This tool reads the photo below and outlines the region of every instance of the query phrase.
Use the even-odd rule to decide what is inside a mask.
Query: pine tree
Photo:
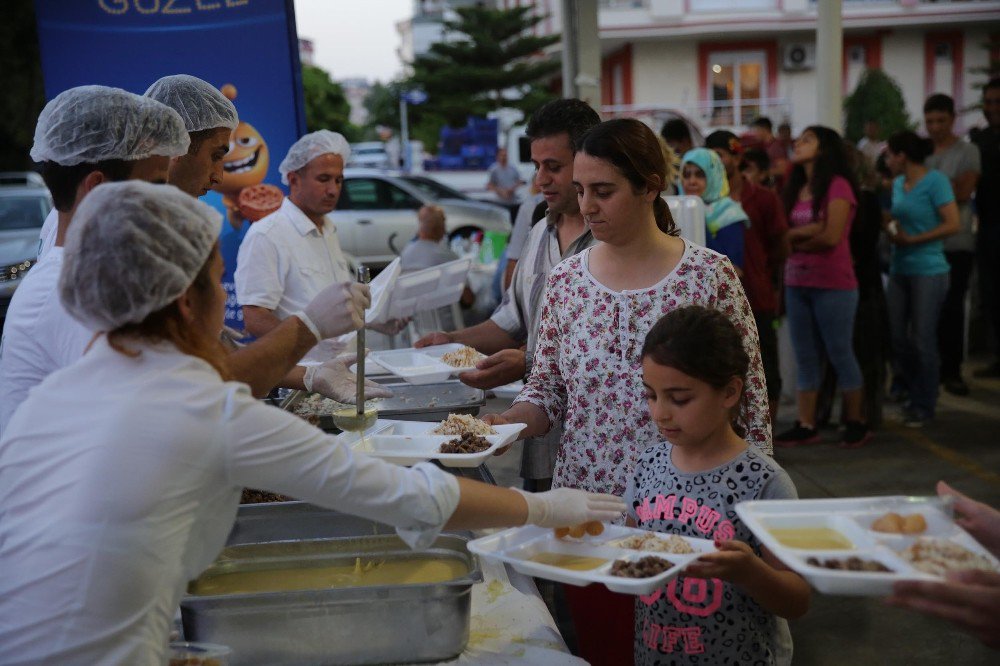
[[[900,87],[894,79],[880,69],[866,69],[853,92],[843,101],[846,114],[846,137],[853,142],[857,142],[864,134],[864,123],[869,120],[876,120],[879,124],[882,139],[900,130],[912,129],[916,126],[910,120]]]
[[[558,36],[541,37],[533,35],[530,30],[545,17],[532,15],[533,8],[528,6],[499,9],[481,6],[469,6],[456,9],[459,19],[445,21],[446,40],[432,45],[428,54],[416,58],[411,84],[422,88],[428,95],[428,102],[416,111],[417,123],[425,116],[442,120],[456,126],[464,124],[468,115],[485,115],[490,111],[505,107],[519,108],[527,114],[550,97],[538,82],[560,69],[560,64],[552,59],[538,56],[544,48],[560,41]]]

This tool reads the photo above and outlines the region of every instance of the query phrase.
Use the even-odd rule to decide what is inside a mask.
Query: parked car
[[[351,149],[351,156],[347,166],[361,168],[385,169],[390,167],[390,157],[383,142],[377,141],[371,142],[363,142],[352,144]]]
[[[342,249],[358,261],[373,266],[383,266],[389,263],[417,233],[417,212],[424,204],[435,204],[441,206],[445,214],[448,239],[484,231],[511,232],[508,212],[500,206],[458,198],[447,187],[435,188],[422,177],[396,176],[373,170],[346,169],[343,186],[337,208],[329,216],[336,225]]]
[[[26,273],[36,262],[39,245],[39,233],[45,219],[52,207],[52,200],[48,190],[38,174],[31,172],[0,173],[0,317],[5,317],[12,295]]]

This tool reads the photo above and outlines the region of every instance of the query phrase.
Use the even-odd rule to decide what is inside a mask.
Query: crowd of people
[[[907,396],[905,423],[918,426],[933,418],[939,379],[962,379],[941,346],[956,334],[939,316],[952,295],[948,278],[968,263],[969,245],[943,246],[961,230],[977,171],[995,178],[1000,166],[1000,79],[983,89],[988,128],[975,136],[979,161],[949,133],[955,110],[937,96],[927,101],[929,140],[906,131],[889,136],[881,163],[894,176],[885,209],[871,209],[858,152],[833,129],[810,125],[791,143],[790,130],[760,118],[753,126],[760,149],[755,157],[732,132],[714,132],[700,148],[669,122],[660,136],[637,119],[605,120],[580,99],[553,100],[532,113],[527,129],[540,197],[522,204],[518,250],[502,268],[510,281],[491,319],[466,329],[428,333],[416,345],[463,342],[487,356],[460,380],[489,389],[523,378],[524,388],[505,412],[482,416],[488,424],[523,423],[522,489],[502,489],[453,476],[428,463],[402,468],[360,454],[296,417],[255,400],[275,386],[300,387],[350,403],[355,379],[341,357],[339,337],[364,327],[370,291],[352,279],[328,214],[336,207],[351,146],[337,133],[321,130],[299,138],[278,168],[290,192],[278,211],[254,224],[243,242],[236,271],[237,295],[254,341],[235,350],[223,344],[221,215],[196,199],[219,179],[223,136],[239,122],[233,104],[206,82],[183,74],[156,81],[143,96],[98,85],[68,90],[52,100],[39,115],[32,152],[56,201],[47,250],[15,295],[5,326],[0,368],[0,644],[26,663],[159,663],[165,654],[171,621],[186,582],[210,564],[226,540],[242,487],[263,488],[388,523],[413,547],[426,547],[441,529],[532,524],[556,528],[596,520],[712,539],[717,547],[688,566],[683,587],[712,598],[709,612],[692,612],[683,595],[624,596],[598,586],[565,588],[582,656],[595,664],[791,662],[792,642],[787,620],[808,612],[810,587],[763,546],[734,511],[740,500],[797,498],[793,482],[773,457],[773,447],[815,442],[827,370],[843,394],[843,448],[863,447],[873,432],[866,394],[885,390],[864,371],[873,356],[859,349],[855,329],[874,280],[860,232],[882,227],[893,246],[886,295],[895,393]],[[897,585],[891,602],[949,619],[996,647],[1000,572]],[[775,325],[786,314],[797,366],[797,419],[789,431],[771,433],[781,388]],[[980,222],[975,248],[993,273],[980,282],[996,287],[1000,205],[983,178],[973,200]],[[401,260],[411,270],[444,261],[442,211],[429,206]],[[1000,556],[1000,514],[943,486],[938,492],[955,496],[959,523]],[[697,196],[704,205],[706,248],[680,236],[663,192]],[[517,185],[497,169],[490,180],[500,194]],[[298,365],[308,352],[319,364]]]

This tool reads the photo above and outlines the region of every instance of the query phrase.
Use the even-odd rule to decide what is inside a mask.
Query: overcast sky
[[[387,82],[401,72],[401,64],[397,55],[400,39],[395,27],[397,22],[412,16],[413,0],[294,0],[298,37],[313,40],[315,64],[330,72],[335,80],[357,77]]]

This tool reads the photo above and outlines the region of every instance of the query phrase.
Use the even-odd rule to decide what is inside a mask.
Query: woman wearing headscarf
[[[740,273],[743,267],[744,230],[749,225],[749,218],[739,203],[729,197],[729,185],[723,164],[715,151],[704,148],[696,148],[685,153],[682,159],[681,181],[684,195],[700,196],[706,207],[706,246],[728,257]]]

